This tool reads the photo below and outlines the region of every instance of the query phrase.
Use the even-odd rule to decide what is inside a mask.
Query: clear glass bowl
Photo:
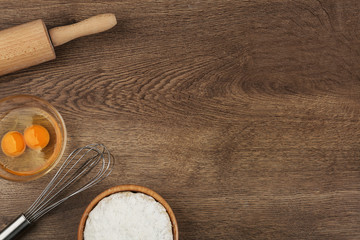
[[[28,181],[33,180],[45,175],[53,169],[60,160],[65,150],[67,139],[67,134],[65,124],[63,119],[57,110],[49,103],[37,97],[29,95],[17,95],[0,99],[0,139],[9,131],[17,131],[23,134],[26,127],[33,125],[40,125],[44,127],[48,130],[50,137],[48,145],[40,150],[34,150],[27,147],[23,154],[17,157],[10,157],[6,155],[0,150],[0,177],[14,181]]]

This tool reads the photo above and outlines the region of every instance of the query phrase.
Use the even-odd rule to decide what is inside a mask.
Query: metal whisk
[[[68,199],[81,192],[93,186],[101,181],[108,176],[111,172],[113,164],[112,157],[110,153],[103,144],[92,144],[74,150],[66,159],[47,186],[27,211],[22,214],[4,229],[0,234],[0,240],[8,240],[12,239],[31,224],[56,207]],[[65,190],[69,188],[87,174],[92,174],[88,181],[67,195]]]

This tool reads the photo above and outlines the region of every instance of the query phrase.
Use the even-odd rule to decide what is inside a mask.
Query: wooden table
[[[99,185],[69,201],[40,220],[22,239],[75,239],[79,220],[86,206],[97,194],[110,187],[122,184],[137,184],[151,188],[164,197],[172,207],[178,220],[181,239],[360,239],[360,48],[359,1],[279,1],[275,0],[235,1],[117,1],[22,1],[0,1],[0,30],[40,18],[50,27],[72,23],[100,13],[112,12],[117,15],[119,25],[107,32],[76,40],[58,48],[56,60],[15,73],[0,77],[0,97],[17,94],[32,94],[46,99],[56,107],[65,119],[69,137],[66,154],[76,147],[95,142],[104,142],[115,156],[116,164],[113,174]],[[28,183],[16,183],[0,179],[0,225],[4,226],[32,203],[53,174]]]

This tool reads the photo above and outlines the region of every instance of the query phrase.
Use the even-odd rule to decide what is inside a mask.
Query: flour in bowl
[[[124,192],[119,192],[111,195],[101,200],[90,213],[85,224],[84,236],[84,240],[168,240],[173,240],[172,225],[169,216],[165,208],[151,197],[142,193]]]

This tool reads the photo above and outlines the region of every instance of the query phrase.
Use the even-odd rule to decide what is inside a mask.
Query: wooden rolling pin
[[[54,47],[61,45],[67,42],[80,37],[105,31],[111,28],[117,24],[116,18],[114,14],[101,14],[71,25],[56,27],[48,31],[43,21],[44,20],[37,20],[0,31],[0,76],[22,69],[42,63],[56,58]]]

